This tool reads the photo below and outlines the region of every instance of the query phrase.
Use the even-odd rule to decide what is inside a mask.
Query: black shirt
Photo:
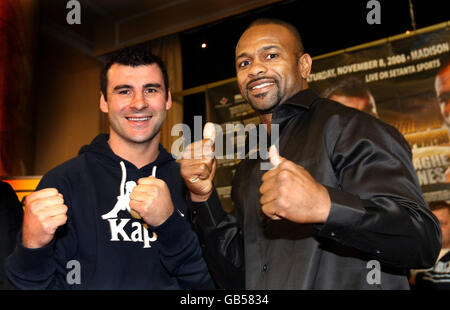
[[[405,140],[396,129],[360,111],[346,107],[336,102],[318,97],[312,90],[304,90],[274,109],[271,123],[280,125],[279,151],[281,156],[302,166],[319,182],[327,188],[332,202],[330,213],[325,224],[298,224],[286,220],[274,221],[267,218],[261,211],[259,187],[265,170],[261,170],[261,159],[246,159],[241,162],[233,180],[232,197],[235,204],[235,216],[222,212],[216,193],[205,203],[193,204],[194,218],[207,257],[217,282],[222,282],[224,286],[240,286],[236,279],[242,279],[243,263],[245,258],[245,288],[253,289],[408,289],[407,268],[420,268],[432,266],[440,250],[440,225],[425,204],[411,160],[411,152]]]

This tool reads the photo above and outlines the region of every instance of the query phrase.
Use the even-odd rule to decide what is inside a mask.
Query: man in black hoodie
[[[165,66],[161,60],[142,48],[129,48],[115,53],[102,71],[100,107],[101,111],[108,114],[110,126],[110,135],[98,135],[90,145],[82,147],[78,156],[48,172],[42,179],[36,191],[26,198],[23,226],[15,251],[6,261],[6,272],[12,286],[23,289],[214,289],[197,238],[186,219],[187,207],[185,201],[186,189],[179,172],[179,166],[174,159],[160,144],[160,129],[172,104]]]

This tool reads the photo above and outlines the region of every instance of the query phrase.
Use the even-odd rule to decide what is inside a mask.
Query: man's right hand
[[[26,197],[22,233],[22,245],[27,248],[40,248],[51,242],[54,237],[57,228],[65,224],[67,220],[67,216],[66,214],[68,209],[61,194],[54,188],[47,188],[34,192]]]
[[[213,179],[215,174],[216,164],[214,153],[215,128],[213,123],[206,123],[203,132],[203,139],[190,144],[183,152],[181,163],[181,174],[191,195],[191,200],[197,202],[202,202],[208,200],[213,190]]]

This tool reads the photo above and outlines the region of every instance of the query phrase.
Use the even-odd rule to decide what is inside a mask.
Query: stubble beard
[[[273,98],[265,98],[270,95],[269,94],[268,92],[260,94],[253,96],[261,100],[266,100],[263,102],[268,103],[265,108],[258,107],[258,104],[253,101],[250,96],[248,92],[248,89],[246,90],[247,94],[248,102],[253,109],[257,112],[261,114],[268,114],[272,113],[275,108],[280,104],[282,99],[280,90],[277,82],[277,90],[276,94],[271,97]]]

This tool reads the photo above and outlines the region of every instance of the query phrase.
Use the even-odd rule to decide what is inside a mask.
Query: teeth
[[[264,83],[260,84],[256,86],[252,87],[252,89],[257,89],[262,88],[269,85],[273,85],[275,83]]]
[[[143,117],[141,118],[131,117],[126,118],[131,121],[145,121],[150,119],[150,117]]]

